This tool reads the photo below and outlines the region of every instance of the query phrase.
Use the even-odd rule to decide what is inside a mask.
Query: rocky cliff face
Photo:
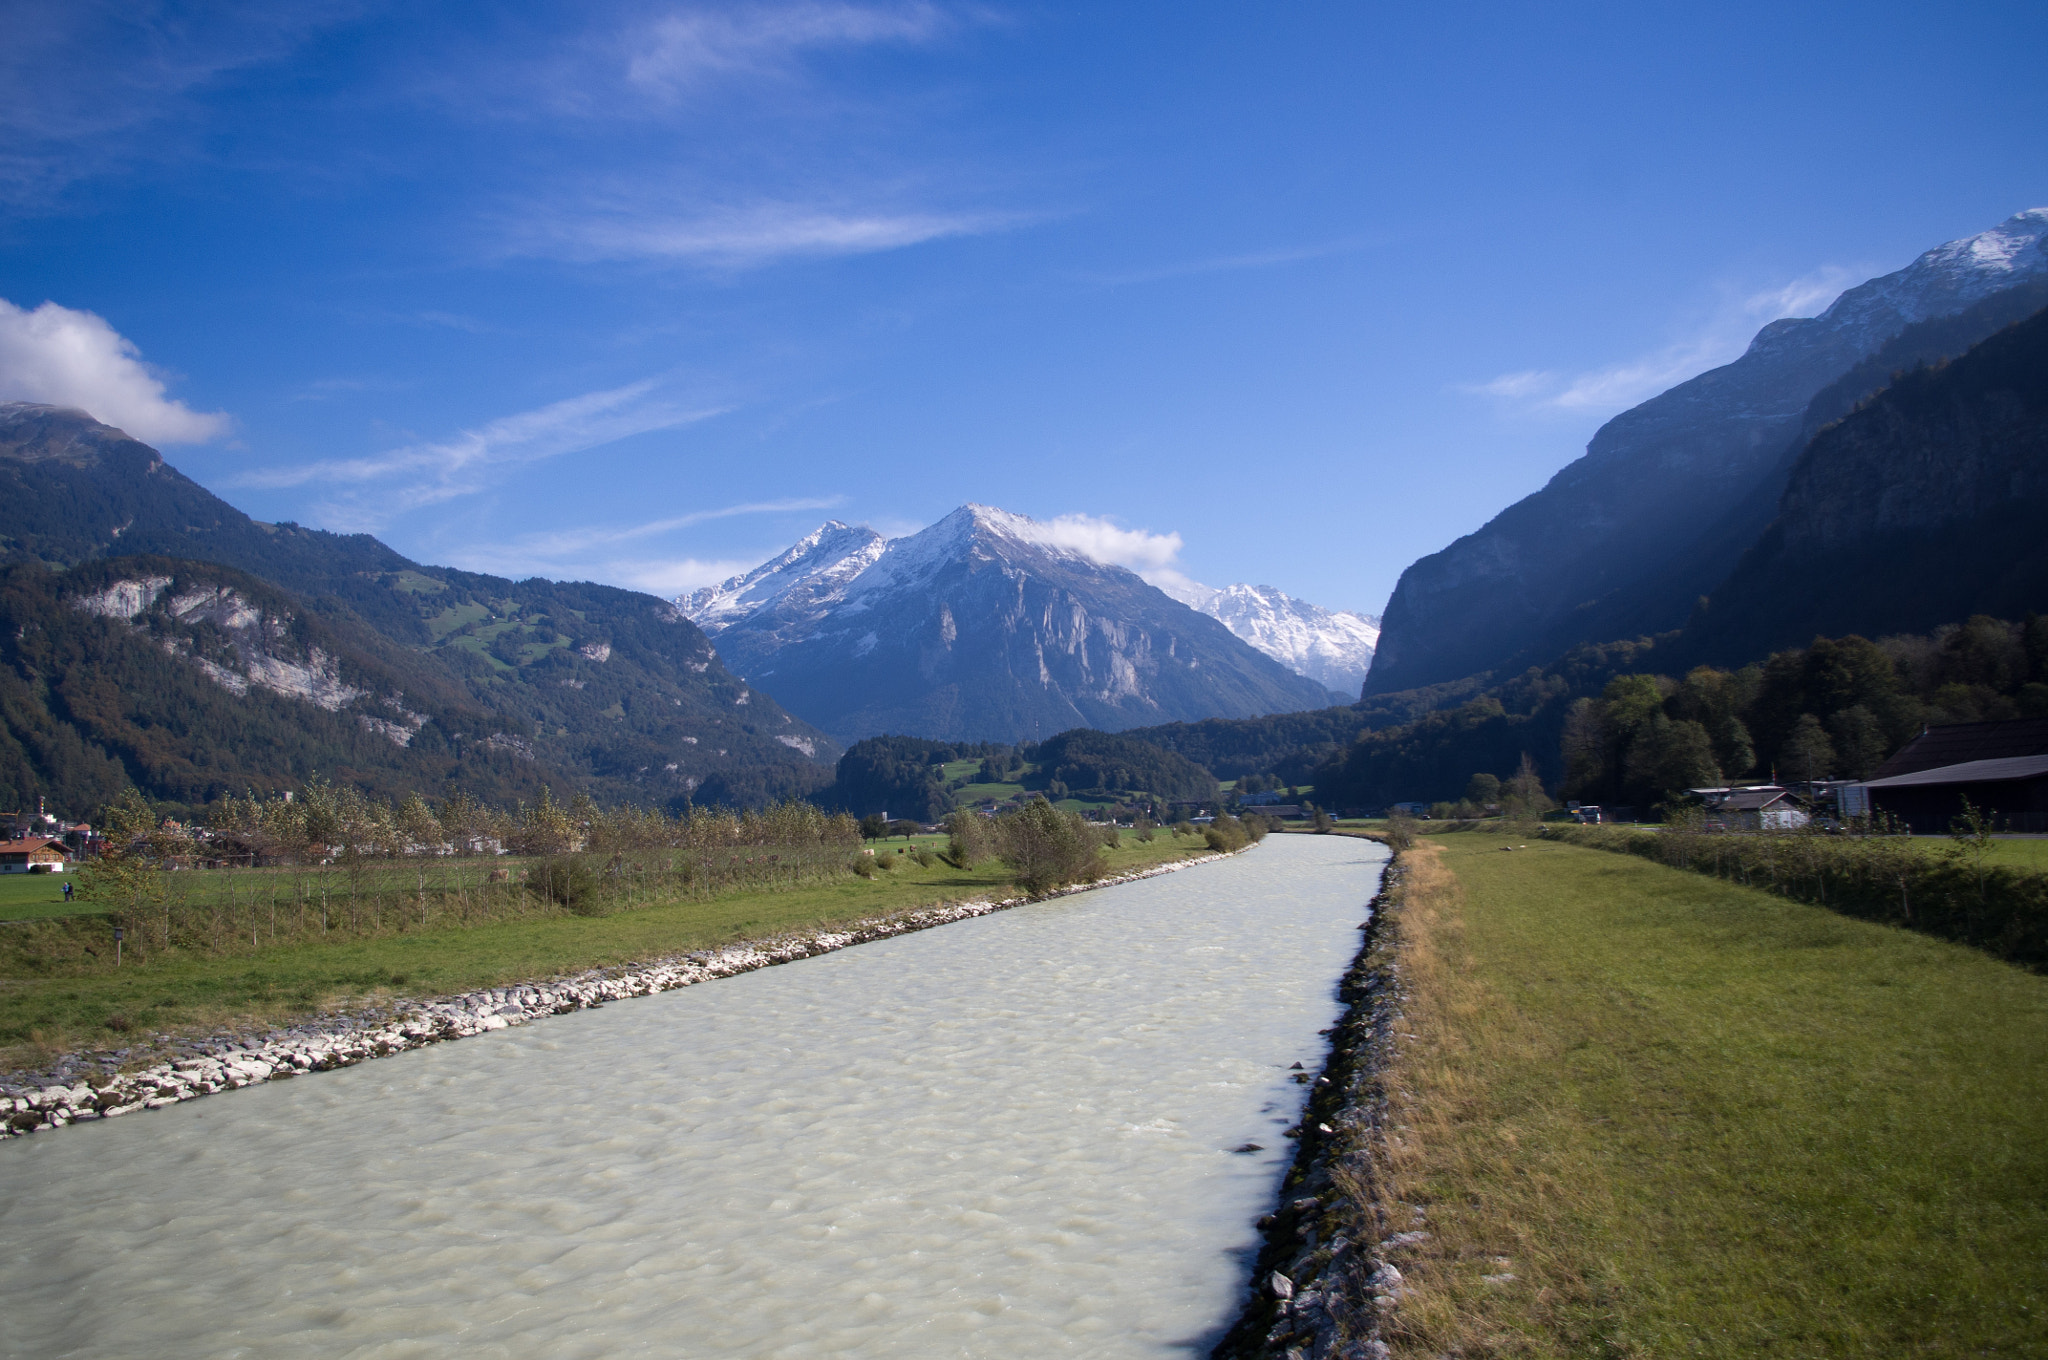
[[[1813,400],[1908,327],[1964,312],[1991,297],[2048,276],[2048,208],[2019,214],[1989,232],[1935,248],[1903,269],[1846,291],[1818,318],[1777,320],[1764,328],[1741,359],[1682,384],[1603,425],[1583,457],[1479,530],[1404,571],[1388,607],[1367,691],[1381,693],[1454,679],[1560,651],[1574,644],[1680,627],[1696,599],[1717,584],[1746,535],[1728,524],[1767,519],[1778,477],[1804,440],[1804,417]]]
[[[1247,645],[1218,622],[1174,601],[1130,572],[1052,544],[1032,520],[989,507],[967,505],[921,533],[877,545],[861,531],[830,523],[766,567],[685,601],[717,627],[716,646],[729,666],[844,742],[889,731],[943,739],[1038,740],[1077,726],[1113,731],[1146,723],[1313,708],[1328,702],[1325,690]],[[727,603],[750,597],[759,604],[742,614]]]
[[[2048,605],[2048,364],[2048,311],[1996,334],[1952,362],[1907,372],[1859,409],[1818,433],[1791,469],[1777,519],[1711,598],[1707,609],[1688,630],[1683,645],[1711,659],[1750,658],[1824,634],[1924,631],[1980,612],[2015,618]]]

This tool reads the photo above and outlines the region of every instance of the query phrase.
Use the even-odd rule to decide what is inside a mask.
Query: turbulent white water
[[[996,1357],[1189,1355],[1213,1345],[1241,1302],[1255,1217],[1270,1207],[1303,1094],[1288,1067],[1315,1069],[1384,852],[1355,839],[1286,836],[1232,860],[328,1073],[0,1145],[0,1354],[48,1356]]]

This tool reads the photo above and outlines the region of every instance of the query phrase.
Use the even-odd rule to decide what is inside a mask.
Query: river
[[[1137,1357],[1205,1354],[1241,1303],[1258,1216],[1270,1207],[1294,1144],[1283,1136],[1303,1103],[1291,1064],[1315,1072],[1385,851],[1355,838],[1283,836],[1229,860],[321,1074],[0,1144],[0,1354],[13,1356],[486,1357]]]

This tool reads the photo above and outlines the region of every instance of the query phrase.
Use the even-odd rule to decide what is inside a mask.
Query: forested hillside
[[[523,582],[413,563],[372,538],[258,523],[178,473],[151,448],[77,411],[17,403],[0,409],[0,560],[60,574],[103,559],[153,553],[171,562],[130,572],[192,574],[202,562],[232,567],[288,596],[299,627],[320,626],[404,673],[410,694],[439,693],[511,761],[490,787],[506,796],[541,781],[611,799],[672,806],[691,801],[754,804],[808,793],[828,781],[836,744],[727,671],[702,633],[665,600],[612,587],[531,579]],[[175,724],[145,741],[54,711],[52,716],[154,797],[184,800],[240,780],[269,788],[302,768],[334,759],[324,736],[289,758],[254,728],[244,735],[227,708],[209,730],[204,756],[176,757]],[[22,710],[13,767],[22,788],[62,799],[72,784],[27,737],[41,722],[33,705]],[[407,769],[430,779],[430,767],[407,755],[396,765],[342,761],[367,790],[383,791]],[[425,751],[442,735],[438,722],[413,739]],[[483,778],[466,765],[446,777]],[[93,809],[65,805],[74,817]]]
[[[1218,792],[1213,773],[1169,750],[1130,735],[1075,729],[1039,743],[944,742],[905,736],[881,736],[856,742],[841,759],[833,783],[813,796],[822,806],[863,816],[876,813],[926,822],[937,821],[953,808],[978,800],[1002,801],[1040,793],[1054,801],[1074,799],[1097,804],[1212,799]]]
[[[7,808],[32,807],[40,796],[55,810],[91,814],[132,782],[158,799],[193,806],[230,793],[281,791],[319,776],[387,796],[459,785],[500,803],[534,795],[549,773],[507,741],[502,720],[479,706],[428,661],[346,618],[322,618],[279,589],[230,568],[146,557],[88,563],[61,575],[35,565],[0,570],[0,799]]]
[[[1328,806],[1378,807],[1397,800],[1456,800],[1475,772],[1509,777],[1526,753],[1549,785],[1568,798],[1649,808],[1676,790],[1733,779],[1861,777],[1927,725],[2048,715],[2048,621],[2034,614],[2017,624],[1982,616],[1928,634],[1820,639],[1736,670],[1701,666],[1670,673],[1659,667],[1678,637],[1576,651],[1556,666],[1530,672],[1467,703],[1400,726],[1367,733],[1314,772],[1317,800]]]

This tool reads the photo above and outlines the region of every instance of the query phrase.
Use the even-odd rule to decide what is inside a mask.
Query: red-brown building
[[[48,872],[62,872],[66,863],[66,851],[61,842],[41,837],[0,841],[0,873]]]

